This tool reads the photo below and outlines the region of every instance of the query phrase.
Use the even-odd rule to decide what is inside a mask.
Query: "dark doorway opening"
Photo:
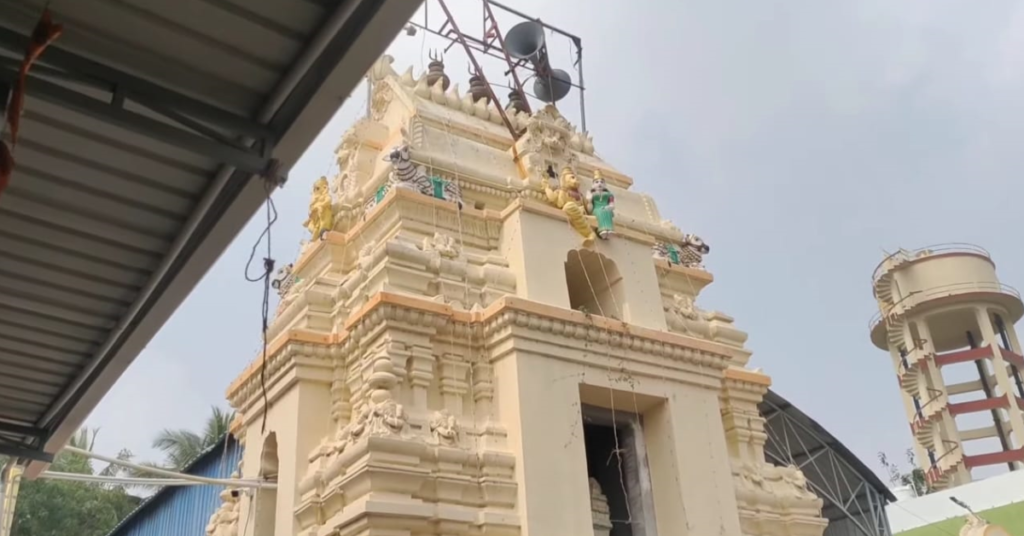
[[[614,417],[609,409],[585,407],[583,412],[584,436],[589,477],[597,481],[608,503],[610,519],[612,524],[610,536],[654,536],[654,525],[649,520],[653,513],[653,506],[650,493],[651,487],[639,416],[630,413],[615,412]]]

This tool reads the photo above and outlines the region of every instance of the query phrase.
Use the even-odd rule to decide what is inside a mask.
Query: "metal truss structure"
[[[274,130],[268,126],[70,52],[55,47],[46,53],[44,62],[33,69],[26,82],[27,92],[33,97],[108,123],[142,136],[146,136],[198,155],[231,166],[240,171],[263,177],[272,168],[271,155],[277,136]],[[28,37],[6,28],[0,28],[0,49],[12,52],[12,57],[0,57],[0,83],[12,88],[18,76],[19,59],[13,56],[27,47]],[[284,183],[284,174],[273,177],[275,182]]]
[[[868,536],[892,536],[884,506],[896,499],[881,480],[843,445],[816,422],[776,393],[769,391],[760,407],[762,414],[766,420],[765,429],[768,436],[764,451],[769,462],[779,465],[795,465],[804,473],[810,489],[824,500],[822,515],[831,522],[824,535],[853,533]]]
[[[444,14],[443,23],[433,29],[428,17],[430,0],[428,0],[423,23],[409,21],[411,26],[451,41],[445,51],[457,44],[461,45],[467,56],[473,73],[486,83],[491,100],[496,103],[504,123],[515,140],[522,134],[513,128],[492,86],[497,85],[490,82],[474,52],[500,60],[505,68],[504,75],[511,76],[512,89],[524,96],[529,96],[542,101],[543,99],[526,91],[523,84],[528,78],[545,75],[524,59],[513,59],[505,47],[505,35],[499,27],[494,8],[515,19],[537,23],[547,31],[562,36],[570,41],[575,59],[572,66],[577,80],[569,84],[579,91],[581,129],[586,130],[585,89],[583,77],[582,42],[579,37],[493,0],[481,0],[482,8],[481,35],[475,36],[460,28],[444,0],[436,0]],[[542,55],[547,56],[547,45],[544,45]],[[521,79],[520,70],[527,76]]]

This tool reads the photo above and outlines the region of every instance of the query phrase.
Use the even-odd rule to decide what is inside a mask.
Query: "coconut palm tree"
[[[182,470],[205,450],[220,441],[228,432],[231,422],[234,418],[234,412],[225,411],[218,407],[214,406],[201,434],[189,430],[181,429],[174,430],[168,429],[162,430],[153,441],[153,447],[163,452],[166,458],[164,464],[159,467]]]

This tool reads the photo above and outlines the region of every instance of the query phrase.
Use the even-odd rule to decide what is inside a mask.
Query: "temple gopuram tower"
[[[371,69],[371,112],[345,134],[336,152],[341,173],[315,182],[310,207],[310,241],[277,280],[281,301],[269,332],[269,347],[229,386],[228,399],[241,416],[236,433],[246,442],[242,477],[276,479],[276,491],[241,492],[235,518],[223,526],[242,535],[371,536],[767,535],[820,536],[827,522],[820,515],[822,501],[809,491],[799,469],[766,464],[764,420],[756,409],[770,383],[768,375],[747,368],[746,336],[726,314],[698,308],[699,293],[714,279],[701,263],[708,246],[662,218],[652,198],[633,189],[633,179],[597,157],[590,135],[577,130],[551,105],[530,114],[509,110],[510,122],[525,133],[515,141],[494,104],[432,74],[397,73],[386,55]]]

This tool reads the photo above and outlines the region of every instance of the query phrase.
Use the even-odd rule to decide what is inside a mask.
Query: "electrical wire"
[[[266,430],[267,415],[269,411],[269,403],[266,386],[266,369],[268,365],[268,358],[267,354],[268,344],[269,305],[271,282],[275,262],[271,255],[272,246],[271,235],[272,226],[277,220],[278,214],[271,193],[274,186],[269,180],[265,182],[267,212],[266,225],[257,240],[253,245],[244,273],[246,280],[250,282],[263,282],[263,292],[261,312],[262,328],[262,363],[260,367],[260,385],[264,405],[262,417],[261,434],[265,434]],[[257,249],[265,236],[267,246],[266,255],[263,259],[263,273],[258,277],[250,277],[250,268],[256,256]]]

